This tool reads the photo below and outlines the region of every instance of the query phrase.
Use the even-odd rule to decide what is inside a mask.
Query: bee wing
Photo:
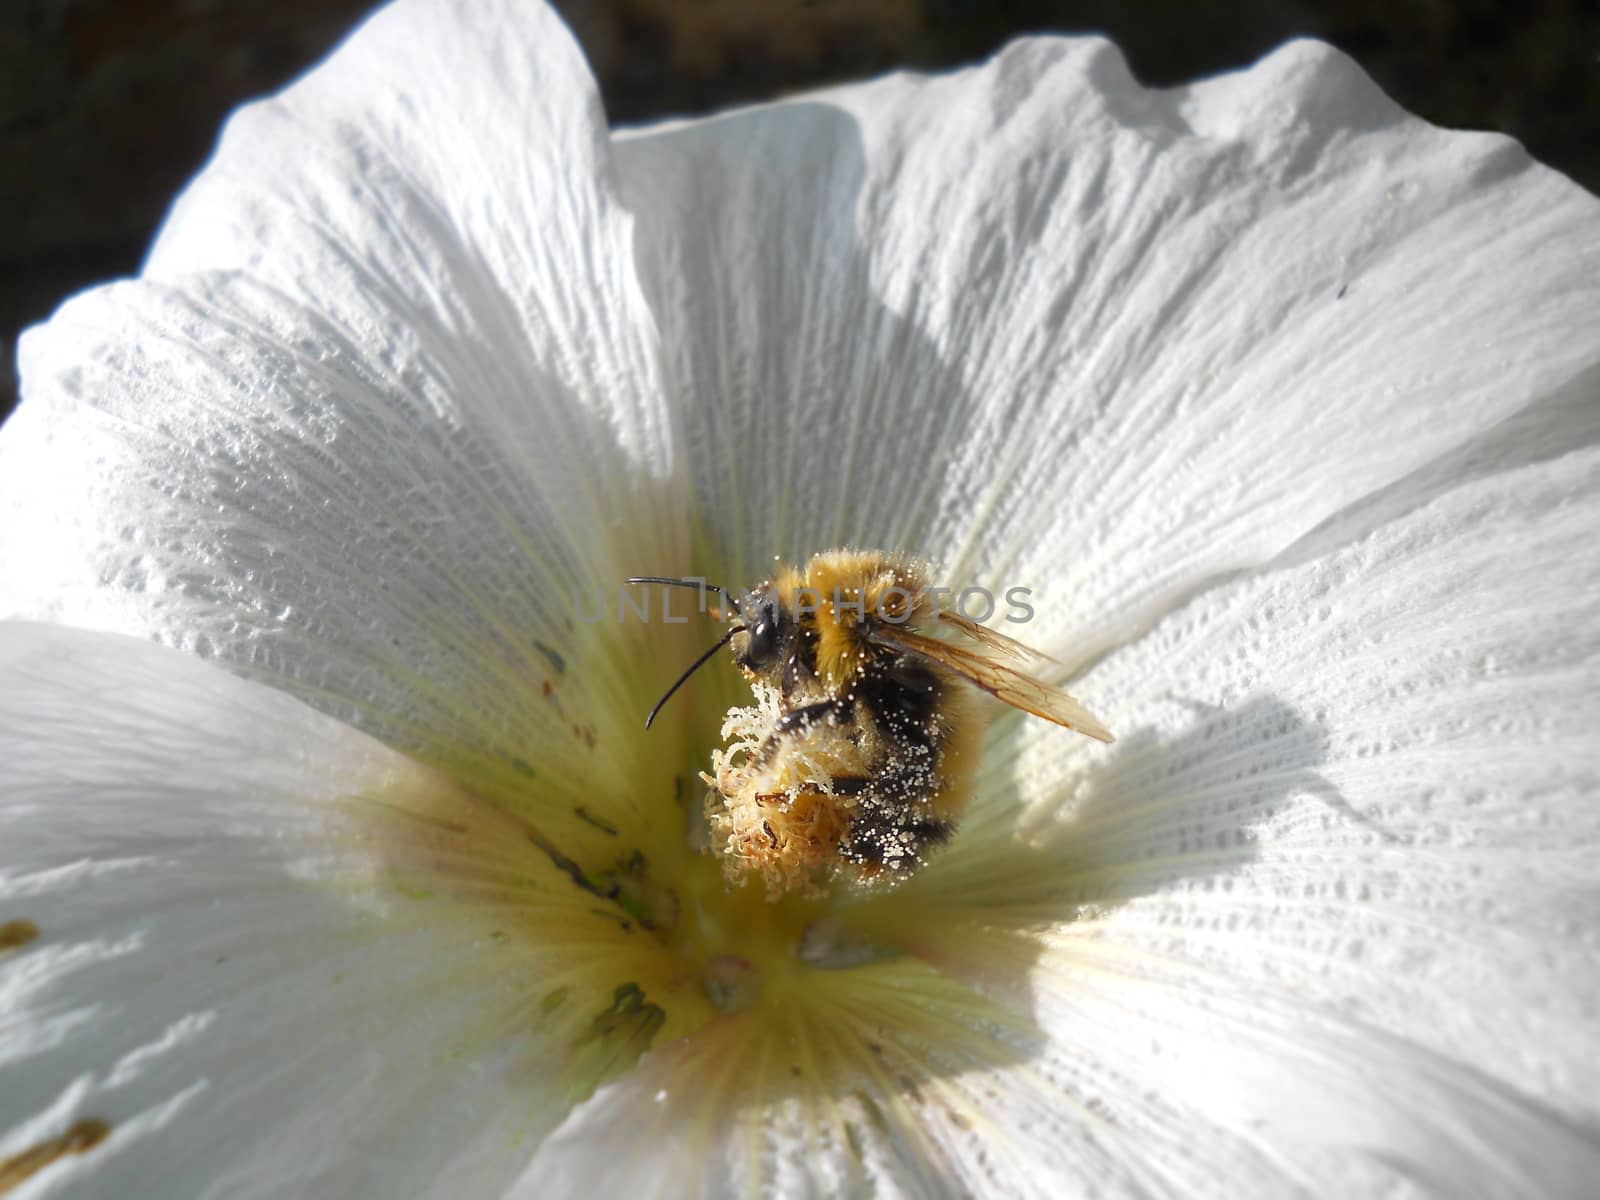
[[[1022,663],[1059,667],[1066,666],[1054,658],[961,615],[957,612],[940,610],[936,617],[991,650]]]
[[[933,661],[965,679],[1009,705],[1109,744],[1115,738],[1097,718],[1066,692],[1046,684],[1001,661],[998,656],[1009,651],[980,638],[978,646],[964,646],[898,627],[880,628],[871,631],[872,642]],[[1010,639],[984,630],[1009,645],[1021,647]]]

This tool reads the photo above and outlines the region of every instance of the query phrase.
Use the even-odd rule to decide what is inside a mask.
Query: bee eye
[[[752,652],[756,657],[763,658],[769,657],[774,648],[776,633],[775,625],[767,621],[761,621],[756,624],[751,633],[751,646]]]
[[[763,605],[755,621],[751,626],[748,653],[748,658],[754,663],[764,663],[774,661],[779,653],[779,626],[774,608],[770,605]]]

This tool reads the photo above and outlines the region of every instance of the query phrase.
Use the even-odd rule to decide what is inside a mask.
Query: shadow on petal
[[[1169,700],[1185,727],[1149,726],[1120,737],[1103,765],[1083,766],[1088,760],[1076,755],[1068,763],[1074,776],[1046,782],[1049,793],[1063,798],[1046,806],[1022,807],[1018,797],[1028,789],[1018,775],[1027,770],[1026,749],[1006,730],[990,753],[1014,757],[1013,787],[980,800],[951,849],[903,888],[865,907],[885,912],[938,913],[943,920],[1026,931],[1042,929],[1179,884],[1203,884],[1234,874],[1256,859],[1258,830],[1302,796],[1315,796],[1328,810],[1330,820],[1367,823],[1316,769],[1328,754],[1328,732],[1273,696],[1258,696],[1233,709]],[[1039,769],[1056,769],[1054,759]]]
[[[680,443],[703,468],[692,477],[697,559],[710,576],[741,587],[755,582],[778,555],[792,561],[845,544],[923,552],[942,508],[970,504],[972,498],[949,495],[943,467],[950,447],[974,422],[978,406],[948,354],[913,320],[882,301],[871,251],[861,236],[883,218],[865,206],[886,201],[867,192],[867,153],[857,119],[829,103],[786,103],[622,139],[615,148],[623,195],[638,219],[635,261],[662,336]]]
[[[1232,709],[1171,701],[1185,723],[1180,732],[1152,725],[1119,739],[1107,763],[1085,774],[1076,793],[1044,814],[1018,806],[1013,796],[978,803],[970,824],[946,853],[903,887],[845,910],[841,922],[851,935],[899,951],[902,972],[910,961],[942,981],[972,989],[964,1009],[946,1004],[936,1016],[938,989],[928,989],[922,1016],[947,1025],[941,1040],[924,1030],[910,1034],[920,1044],[941,1043],[946,1054],[916,1053],[911,1078],[1027,1059],[1036,1040],[1031,972],[1051,932],[1151,895],[1187,890],[1229,889],[1233,878],[1257,860],[1263,830],[1294,812],[1330,825],[1357,825],[1376,839],[1390,836],[1359,814],[1317,770],[1329,750],[1326,730],[1274,696],[1258,696]],[[890,1041],[903,1044],[905,1030],[889,1030]],[[1185,934],[1173,929],[1174,952]]]
[[[1314,797],[1325,808],[1324,823],[1340,821],[1375,829],[1316,769],[1328,755],[1328,731],[1273,696],[1257,696],[1233,709],[1175,700],[1193,722],[1177,736],[1153,727],[1138,730],[1118,744],[1111,762],[1087,780],[1084,799],[1038,832],[1018,831],[1021,845],[1010,865],[1019,879],[1042,879],[1051,863],[1062,872],[1057,882],[1077,908],[1101,909],[1176,886],[1212,886],[1256,860],[1262,829],[1304,796]],[[1073,913],[1059,910],[1047,914],[1051,920],[1070,919]]]

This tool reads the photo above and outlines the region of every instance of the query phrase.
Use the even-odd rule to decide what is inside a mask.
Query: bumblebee
[[[668,690],[647,718],[647,727],[673,693],[725,644],[754,692],[755,704],[730,710],[721,732],[726,744],[712,754],[706,813],[713,842],[733,880],[758,874],[773,898],[791,889],[813,893],[838,876],[866,885],[906,878],[921,865],[927,852],[948,840],[971,791],[989,706],[981,694],[1108,743],[1110,732],[1074,698],[1027,673],[1053,661],[939,603],[949,590],[931,587],[926,569],[907,557],[876,551],[838,550],[815,555],[801,570],[788,565],[740,595],[694,580],[639,576],[627,582],[703,588],[723,596],[732,625]]]

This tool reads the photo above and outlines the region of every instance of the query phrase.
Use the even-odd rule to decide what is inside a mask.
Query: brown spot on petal
[[[106,1139],[111,1131],[111,1125],[101,1119],[89,1118],[78,1122],[63,1134],[33,1147],[0,1162],[0,1194],[6,1193],[21,1185],[38,1172],[64,1157],[88,1152]]]
[[[620,836],[620,829],[609,821],[590,812],[583,806],[577,806],[573,809],[575,816],[610,836]]]
[[[570,987],[564,986],[555,989],[545,995],[540,1002],[540,1009],[542,1014],[549,1015],[561,1007],[568,997],[571,991]]]
[[[34,922],[27,920],[12,920],[0,925],[0,953],[12,950],[28,944],[39,936],[39,928]]]
[[[602,1083],[626,1073],[650,1046],[666,1019],[664,1010],[649,1001],[638,984],[629,982],[615,988],[610,1006],[595,1015],[587,1029],[576,1039],[569,1098],[574,1102],[587,1098]]]
[[[557,651],[543,643],[536,640],[533,644],[535,648],[545,659],[557,675],[564,674],[565,670],[565,664],[564,659]]]

